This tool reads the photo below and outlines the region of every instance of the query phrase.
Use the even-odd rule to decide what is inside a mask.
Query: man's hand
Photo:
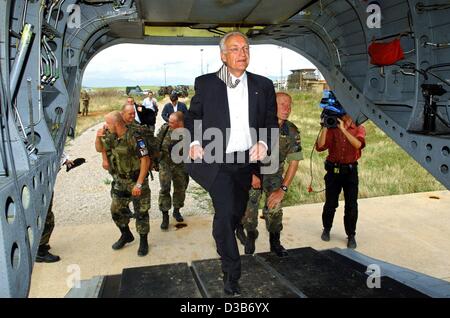
[[[260,189],[261,187],[261,181],[259,177],[255,175],[252,175],[252,188],[255,189]]]
[[[269,209],[272,209],[279,205],[284,197],[285,193],[282,189],[278,189],[270,194],[269,196],[267,205]]]
[[[103,127],[97,130],[96,136],[99,137],[104,137],[106,132],[106,126],[103,126]]]
[[[141,188],[140,188],[135,185],[132,190],[132,196],[133,196],[137,197],[141,195],[142,191],[141,192]]]
[[[345,124],[344,121],[339,118],[337,118],[338,123],[338,127],[341,131],[346,130],[345,128]]]
[[[64,163],[64,165],[65,165],[69,168],[71,168],[74,164],[75,163],[71,160],[67,159]]]
[[[103,169],[104,169],[108,171],[110,170],[110,165],[108,161],[109,160],[102,160],[102,165]]]
[[[251,148],[249,153],[250,155],[250,161],[260,161],[264,159],[267,155],[267,149],[264,144],[263,144],[260,142],[258,142]]]
[[[193,160],[199,159],[203,159],[204,155],[204,151],[202,147],[199,145],[192,145],[190,148],[189,153],[189,157]]]

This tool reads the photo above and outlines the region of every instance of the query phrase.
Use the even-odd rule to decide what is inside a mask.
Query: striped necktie
[[[226,85],[227,87],[231,88],[235,88],[240,82],[240,80],[238,79],[233,83],[232,77],[226,65],[224,63],[223,66],[221,68],[216,74]]]

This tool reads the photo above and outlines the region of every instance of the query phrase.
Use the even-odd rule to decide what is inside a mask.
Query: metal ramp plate
[[[334,298],[339,297],[375,298],[392,297],[428,297],[402,284],[394,282],[391,278],[381,277],[381,289],[367,287],[367,280],[368,276],[330,258],[309,247],[290,250],[288,257],[280,259],[271,253],[265,253],[259,255],[268,265],[272,267],[294,286],[300,290],[308,297],[318,298],[323,297],[330,297]]]
[[[201,296],[189,267],[187,263],[172,264],[124,269],[122,275],[119,297],[128,298],[197,298]]]
[[[299,294],[290,288],[281,280],[252,256],[241,256],[242,270],[241,278],[239,282],[243,297],[250,298],[284,298],[301,297],[301,293]],[[223,291],[223,285],[221,263],[219,259],[212,259],[192,262],[192,268],[197,277],[203,293],[205,297],[209,297],[218,298],[226,296]]]

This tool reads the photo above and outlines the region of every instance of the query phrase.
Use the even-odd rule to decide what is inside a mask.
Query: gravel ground
[[[110,212],[111,199],[110,194],[110,186],[111,176],[101,167],[101,155],[95,151],[94,143],[97,129],[101,127],[102,123],[89,129],[81,135],[67,144],[65,148],[71,160],[81,157],[86,159],[86,163],[67,172],[64,166],[59,173],[56,181],[53,207],[56,225],[67,225],[98,224],[112,222]],[[185,216],[211,214],[211,202],[206,192],[196,183],[191,178],[187,191],[185,205],[180,211]],[[161,218],[161,213],[158,207],[159,183],[159,174],[153,171],[154,181],[150,181],[151,201],[150,218]],[[160,110],[156,126],[160,127],[163,121],[160,116],[164,103],[160,103]]]

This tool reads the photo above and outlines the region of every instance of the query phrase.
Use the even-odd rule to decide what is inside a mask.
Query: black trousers
[[[332,171],[328,171],[325,177],[326,192],[325,193],[326,199],[322,215],[323,227],[327,230],[331,230],[335,213],[338,204],[339,196],[342,190],[344,191],[345,206],[344,211],[344,225],[347,236],[354,235],[356,234],[356,226],[358,215],[358,207],[357,203],[358,193],[358,186],[359,182],[358,178],[357,165],[344,173],[335,173]]]
[[[218,174],[211,188],[209,193],[211,197],[215,211],[213,222],[213,236],[215,240],[217,251],[221,258],[222,264],[222,271],[228,275],[232,280],[238,280],[241,275],[241,264],[240,257],[235,235],[236,228],[245,212],[249,196],[249,190],[251,186],[251,175],[255,165],[243,164],[222,164]]]

